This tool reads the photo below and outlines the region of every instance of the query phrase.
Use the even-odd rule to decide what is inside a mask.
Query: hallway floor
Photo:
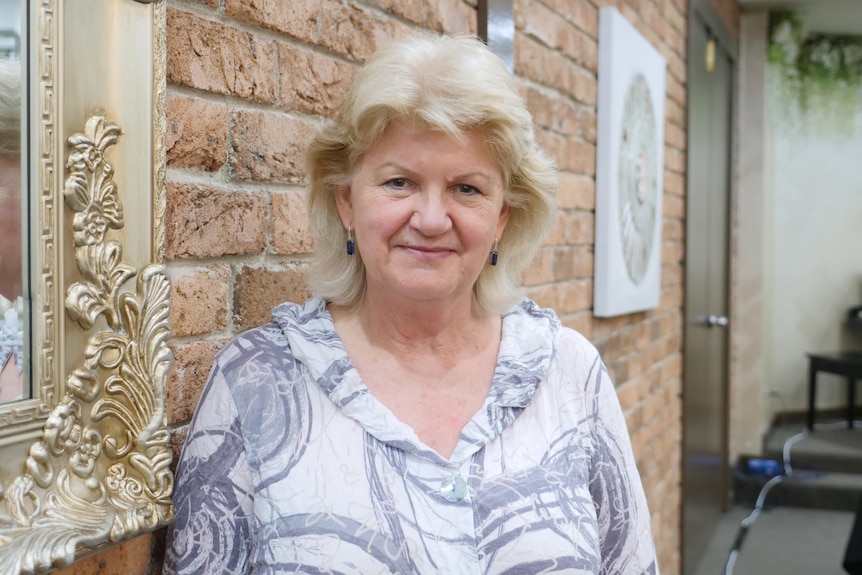
[[[751,525],[738,553],[732,571],[726,572],[725,567],[738,532],[741,521],[750,514],[751,508],[736,505],[726,514],[717,527],[704,556],[695,573],[685,575],[793,575],[847,575],[841,565],[855,516],[854,512],[785,507],[777,507],[764,510]]]
[[[737,554],[732,570],[725,570],[729,555],[740,531],[740,524],[752,511],[760,487],[742,497],[737,491],[737,502],[719,521],[697,569],[683,575],[847,575],[842,565],[862,487],[862,424],[858,423],[855,429],[849,429],[841,422],[820,423],[812,433],[800,433],[803,425],[793,422],[772,428],[765,443],[764,456],[781,462],[785,449],[793,465],[793,477],[787,476],[770,491],[763,510],[750,525]]]

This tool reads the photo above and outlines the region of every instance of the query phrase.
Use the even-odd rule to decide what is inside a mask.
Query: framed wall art
[[[599,49],[595,249],[594,316],[609,317],[658,307],[660,297],[664,119],[666,61],[659,53],[613,6],[599,10]]]

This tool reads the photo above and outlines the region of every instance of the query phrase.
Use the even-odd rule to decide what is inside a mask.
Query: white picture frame
[[[604,7],[599,12],[599,51],[594,292],[594,315],[600,317],[616,316],[659,307],[661,287],[661,252],[666,62],[662,56],[615,7]]]

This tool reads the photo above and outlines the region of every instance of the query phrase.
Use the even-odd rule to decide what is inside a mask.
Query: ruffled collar
[[[317,383],[333,402],[341,408],[344,414],[357,420],[370,433],[380,440],[436,458],[440,458],[416,437],[411,428],[401,422],[369,392],[349,358],[323,299],[315,296],[304,304],[284,303],[273,309],[272,316],[287,338],[294,358],[303,363]],[[503,315],[501,343],[493,383],[483,407],[463,430],[461,441],[449,461],[463,459],[501,431],[513,418],[504,415],[512,410],[522,410],[529,405],[538,386],[545,377],[553,354],[553,344],[560,328],[559,320],[551,310],[541,308],[532,301],[525,298]]]

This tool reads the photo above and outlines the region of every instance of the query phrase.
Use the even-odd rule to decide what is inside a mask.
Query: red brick
[[[595,181],[593,177],[561,171],[559,174],[559,190],[557,202],[560,208],[567,208],[585,210],[594,210],[596,197],[595,186]]]
[[[586,0],[545,0],[545,3],[552,9],[560,14],[568,21],[594,39],[598,39],[598,12],[597,8]]]
[[[590,278],[594,276],[594,253],[590,249],[582,248],[579,254],[577,270],[577,276],[581,278]],[[592,246],[588,247],[592,249]]]
[[[236,192],[198,185],[169,182],[167,188],[166,233],[167,239],[167,258],[193,257],[206,258],[263,252],[266,245],[267,199],[261,194]]]
[[[558,309],[562,313],[570,313],[592,309],[593,299],[593,283],[591,279],[585,280],[572,280],[564,282]]]
[[[186,439],[188,432],[188,427],[186,424],[185,426],[177,427],[171,429],[171,436],[169,442],[169,447],[173,454],[173,458],[171,464],[171,468],[174,473],[176,473],[177,463],[180,459],[181,451]]]
[[[686,148],[686,133],[677,125],[670,121],[666,121],[664,126],[665,144],[678,149],[683,150]]]
[[[663,242],[662,247],[662,263],[675,264],[680,264],[684,262],[684,247],[682,243],[678,242]]]
[[[663,288],[661,292],[660,301],[660,309],[664,310],[681,307],[683,304],[683,293],[682,286],[677,285],[667,288]]]
[[[514,47],[514,64],[516,73],[521,74],[538,82],[557,89],[564,93],[569,94],[577,101],[587,105],[594,106],[597,100],[597,87],[596,76],[592,73],[566,59],[563,55],[545,49],[534,40],[520,33],[516,33]]]
[[[592,338],[592,309],[571,314],[561,314],[560,318],[563,325],[578,332],[588,339]]]
[[[314,52],[279,43],[278,48],[280,76],[280,92],[282,105],[288,110],[331,117],[344,100],[355,78],[355,69],[349,64],[337,59]]]
[[[562,211],[558,210],[556,214],[552,225],[545,241],[546,245],[553,246],[565,245],[566,243],[565,233],[566,227],[566,216]]]
[[[540,144],[556,161],[561,170],[567,170],[576,174],[591,176],[595,175],[596,161],[596,149],[595,145],[572,138],[568,138],[546,131],[537,132],[537,139]]]
[[[672,171],[679,173],[685,173],[686,169],[686,156],[685,152],[674,148],[665,147],[664,156],[664,167]]]
[[[426,25],[431,30],[452,35],[465,34],[474,36],[477,32],[477,10],[473,1],[453,0],[437,0],[429,2]]]
[[[314,127],[310,124],[281,113],[255,111],[251,110],[238,110],[233,113],[231,132],[231,140],[232,152],[228,160],[234,174],[238,179],[275,182],[299,183],[305,179],[305,151],[314,134]]]
[[[525,288],[525,294],[536,302],[539,306],[555,309],[557,305],[558,294],[556,285],[544,285],[532,287],[529,286]]]
[[[275,30],[304,41],[315,42],[318,36],[318,26],[320,19],[320,7],[318,2],[304,1],[262,0],[224,0],[225,6],[225,15],[263,28]]]
[[[574,279],[578,279],[577,269],[578,269],[579,248],[560,246],[562,247],[551,248],[552,260],[551,258],[552,270],[552,277],[553,281],[561,281]]]
[[[320,44],[329,49],[359,61],[364,61],[384,42],[397,36],[398,28],[395,20],[385,19],[369,10],[354,4],[341,2],[341,0],[322,0],[322,19]]]
[[[665,103],[665,114],[667,120],[684,129],[685,129],[687,121],[685,113],[685,106],[674,101],[669,98],[666,98]]]
[[[305,204],[305,199],[302,194],[292,193],[272,194],[272,246],[276,254],[298,254],[311,252],[313,248],[313,239],[309,229],[309,224]]]
[[[669,194],[679,196],[685,196],[685,177],[680,173],[664,170],[663,179],[663,186],[665,195]]]
[[[621,407],[624,412],[630,411],[640,402],[643,395],[643,388],[641,380],[634,380],[618,386],[616,390]]]
[[[192,168],[207,171],[217,171],[227,160],[227,107],[221,104],[212,103],[202,99],[179,96],[172,96],[167,99],[167,123],[166,146],[167,167]]]
[[[524,100],[533,120],[536,129],[554,129],[554,123],[563,124],[566,120],[555,118],[552,113],[551,110],[553,100],[560,96],[556,94],[552,95],[540,90],[534,85],[523,82],[520,82],[519,89],[521,96]]]
[[[687,76],[686,54],[678,54],[672,51],[666,56],[667,73],[680,83],[685,84]]]
[[[662,266],[661,277],[661,284],[663,287],[675,285],[681,285],[683,277],[681,267],[669,264],[667,264]]]
[[[528,268],[522,274],[522,279],[523,285],[538,285],[548,283],[552,281],[552,248],[542,248],[536,255]]]
[[[568,244],[573,245],[584,245],[593,243],[595,234],[594,225],[594,213],[578,211],[570,213],[566,219],[566,227],[565,236]]]
[[[682,106],[686,106],[686,93],[685,88],[681,82],[670,74],[666,74],[666,89],[667,99],[675,102]]]
[[[665,39],[669,47],[673,52],[682,56],[687,56],[687,41],[685,36],[682,31],[677,29],[674,25],[668,27],[666,38]]]
[[[169,83],[179,84],[214,93],[228,95],[269,103],[275,103],[276,58],[273,44],[246,32],[175,9],[168,9],[167,14],[167,79]]]
[[[207,340],[181,344],[172,343],[171,347],[175,359],[166,379],[166,418],[169,425],[175,425],[190,421],[195,411],[212,366],[215,356],[224,346],[225,340]]]
[[[54,575],[146,575],[149,571],[152,534],[147,533],[113,546],[97,554],[81,559],[69,567],[53,571]]]
[[[426,0],[374,0],[374,3],[385,11],[415,23],[420,24],[425,23],[428,11],[431,3]]]
[[[524,0],[523,15],[523,32],[528,35],[538,40],[548,47],[564,54],[575,61],[579,61],[581,57],[577,49],[577,30],[558,13],[553,11],[539,1]]]
[[[237,329],[241,331],[267,323],[271,320],[271,309],[277,305],[286,301],[301,303],[308,299],[307,274],[305,268],[281,267],[274,269],[244,266],[236,276],[234,292],[234,312]]]
[[[595,111],[593,108],[582,106],[578,114],[578,128],[577,135],[587,142],[594,144],[596,143],[597,121],[597,116]]]
[[[173,336],[178,337],[198,335],[226,328],[228,323],[228,286],[230,279],[230,269],[226,266],[221,265],[201,269],[180,271],[172,269],[171,293],[170,298],[171,307],[169,319]]]
[[[685,218],[685,203],[683,198],[679,196],[670,194],[665,194],[662,199],[662,209],[664,217],[675,218]]]

